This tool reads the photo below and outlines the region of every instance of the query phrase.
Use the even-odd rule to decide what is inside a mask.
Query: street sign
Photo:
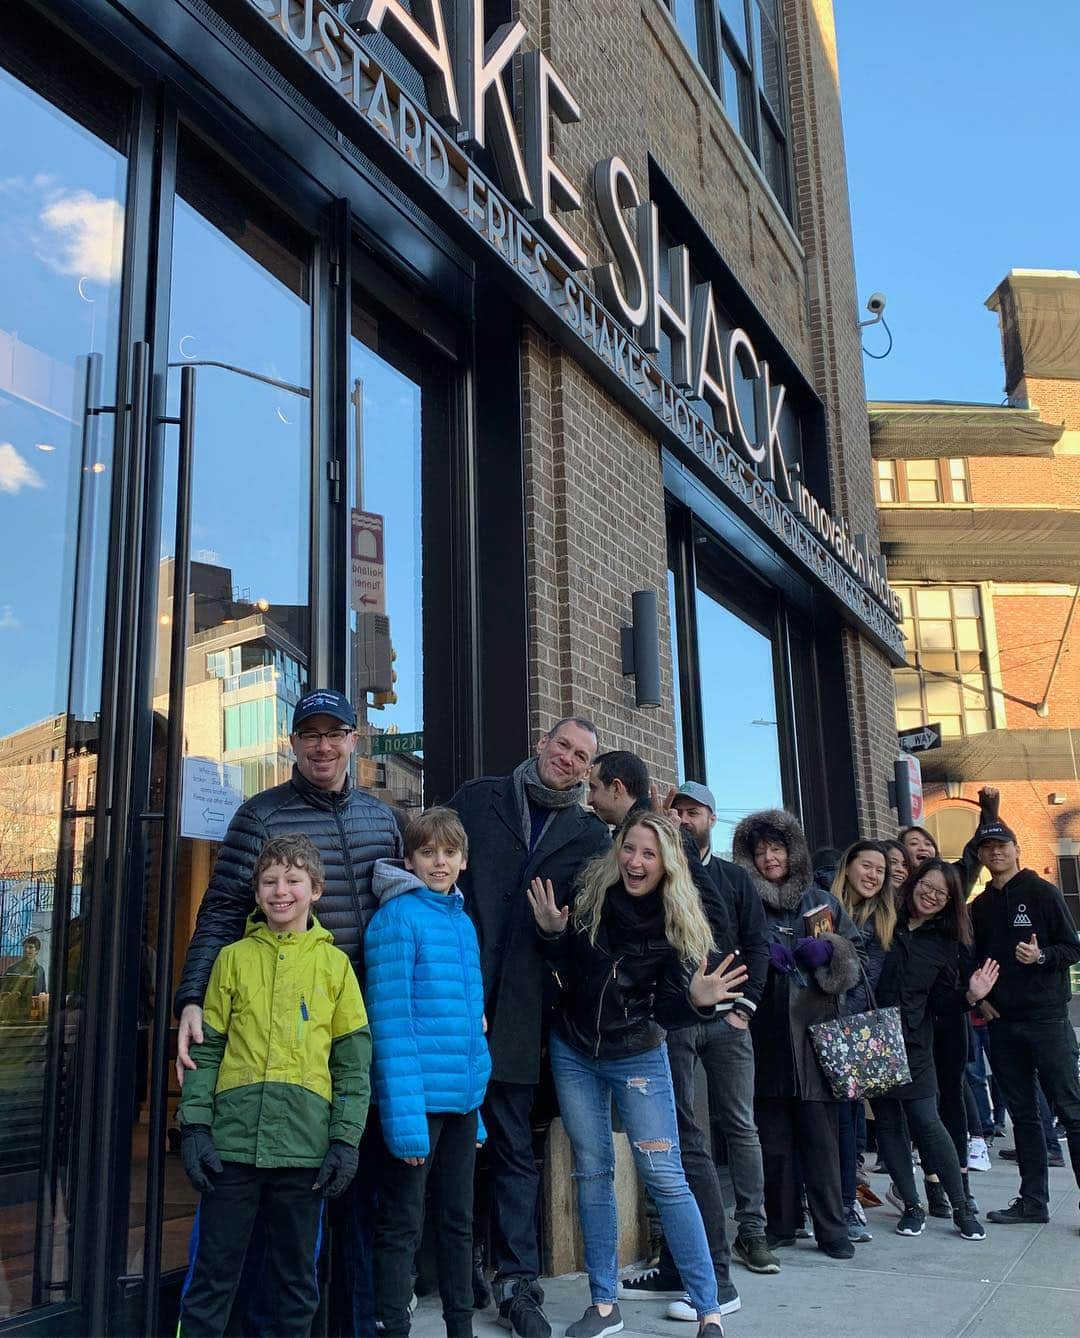
[[[897,811],[899,826],[904,827],[920,824],[923,820],[925,812],[922,788],[921,767],[917,758],[909,754],[905,754],[894,762],[894,781],[891,790],[890,800]]]
[[[184,757],[183,763],[182,803],[181,808],[181,836],[220,842],[234,813],[243,801],[241,766],[199,757]]]
[[[351,607],[359,612],[374,612],[385,615],[384,521],[382,515],[353,508],[351,516],[351,543],[352,577]]]
[[[898,743],[901,750],[910,753],[930,750],[941,747],[942,742],[941,723],[925,724],[918,729],[898,732]]]
[[[371,755],[416,753],[423,750],[423,731],[392,734],[388,733],[371,736]]]

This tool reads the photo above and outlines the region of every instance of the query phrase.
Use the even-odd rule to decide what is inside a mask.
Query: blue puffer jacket
[[[448,894],[429,891],[418,878],[395,860],[379,860],[374,866],[373,889],[381,904],[364,933],[366,980],[365,997],[374,1046],[373,1089],[387,1147],[395,1158],[430,1155],[426,1113],[467,1113],[480,1108],[490,1075],[491,1063],[483,1028],[484,999],[476,932],[456,889]],[[485,1138],[482,1123],[478,1125],[478,1140]]]

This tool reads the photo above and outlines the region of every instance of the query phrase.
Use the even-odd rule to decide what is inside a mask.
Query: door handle
[[[178,425],[179,438],[169,674],[169,722],[166,751],[165,790],[159,886],[159,918],[156,950],[159,969],[164,962],[163,980],[170,982],[175,933],[175,898],[179,857],[184,727],[184,682],[187,646],[191,515],[195,436],[196,368],[184,365],[181,369],[179,416],[160,418],[158,422]],[[148,1174],[145,1228],[145,1258],[160,1259],[164,1217],[163,1162],[167,1117],[171,989],[157,988],[155,997],[151,1071]],[[144,1306],[144,1332],[156,1331],[159,1271],[147,1267]]]

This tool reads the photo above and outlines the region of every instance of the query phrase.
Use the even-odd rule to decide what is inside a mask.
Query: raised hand
[[[542,933],[554,936],[559,935],[566,929],[569,917],[569,905],[560,909],[557,905],[553,885],[550,879],[545,881],[536,876],[527,890],[528,899],[537,925]]]
[[[972,1003],[976,1003],[985,998],[993,989],[997,981],[1000,969],[998,963],[993,959],[988,958],[970,977],[968,988],[968,996]]]
[[[727,954],[713,971],[709,973],[707,959],[702,959],[691,980],[689,993],[691,1001],[697,1008],[702,1009],[737,998],[747,978],[747,968],[741,964],[733,966],[734,954]]]
[[[1015,956],[1020,963],[1027,965],[1037,964],[1041,951],[1037,941],[1037,935],[1033,933],[1028,943],[1021,942],[1016,945]]]

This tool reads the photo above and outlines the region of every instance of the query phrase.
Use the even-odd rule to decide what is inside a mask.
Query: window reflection
[[[293,706],[307,686],[310,650],[311,370],[310,240],[194,138],[182,133],[178,150],[168,345],[168,414],[178,415],[181,366],[193,366],[196,379],[181,775],[165,774],[170,713],[170,652],[178,629],[174,598],[178,430],[167,428],[160,535],[153,692],[154,734],[148,809],[154,816],[144,824],[147,893],[144,921],[144,960],[171,996],[177,982],[221,837],[241,801],[288,780],[294,763],[288,739]],[[128,1267],[132,1274],[144,1271],[150,1076],[139,1071],[133,1132]],[[175,1155],[165,1158],[161,1271],[184,1267],[196,1198]],[[169,784],[180,785],[180,842],[176,870],[161,870],[162,818]],[[152,957],[162,915],[175,915],[174,961],[158,965]],[[138,1052],[143,1063],[152,1046],[152,996],[148,987],[141,992]],[[179,1146],[174,1112],[180,1095],[170,1068],[168,1099],[170,1152]],[[163,904],[162,888],[175,871],[175,903]]]
[[[357,290],[354,297],[353,332],[350,348],[352,446],[349,469],[349,493],[352,503],[351,555],[353,578],[350,620],[351,695],[357,710],[360,738],[356,754],[357,782],[388,802],[408,810],[423,807],[423,745],[424,711],[422,589],[422,398],[420,369],[394,328]]]
[[[774,648],[771,639],[720,600],[707,572],[699,572],[696,607],[701,702],[707,776],[706,781],[717,800],[717,822],[713,830],[714,849],[721,853],[729,852],[734,827],[743,816],[761,808],[784,807],[778,728],[779,717],[774,674]]]
[[[87,410],[114,403],[126,171],[126,104],[100,72],[66,63],[62,41],[51,40],[48,71],[38,66],[38,20],[13,2],[0,15],[0,102],[0,281],[0,918],[0,1319],[70,1294],[75,1132],[78,1126],[77,1060],[83,1020],[82,927],[93,870],[104,585],[114,424],[110,413],[87,415]],[[38,96],[34,87],[48,87],[62,106]]]

